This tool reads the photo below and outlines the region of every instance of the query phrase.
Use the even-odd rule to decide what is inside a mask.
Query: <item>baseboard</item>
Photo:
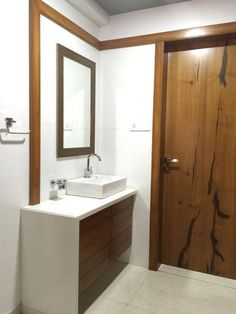
[[[20,303],[15,309],[8,313],[9,314],[22,314],[22,310],[21,305]]]
[[[22,314],[46,314],[42,312],[36,310],[22,305]]]

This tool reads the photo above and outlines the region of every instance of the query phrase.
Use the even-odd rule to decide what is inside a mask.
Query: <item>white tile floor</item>
[[[181,314],[236,314],[236,280],[232,280],[168,266],[162,265],[158,272],[153,272],[141,267],[132,265],[128,265],[102,294],[88,309],[84,314]]]

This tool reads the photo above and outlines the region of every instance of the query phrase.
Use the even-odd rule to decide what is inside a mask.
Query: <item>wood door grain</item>
[[[174,171],[164,175],[163,190],[163,219],[162,262],[171,265],[223,276],[236,278],[236,150],[236,46],[227,43],[225,47],[220,47],[169,53],[168,58],[168,71],[166,105],[165,156],[180,158],[180,171]]]

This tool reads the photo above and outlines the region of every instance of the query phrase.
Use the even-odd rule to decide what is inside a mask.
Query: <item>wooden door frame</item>
[[[162,42],[156,43],[155,72],[154,86],[153,127],[152,150],[152,164],[151,187],[150,225],[150,235],[149,258],[149,270],[157,270],[161,264],[162,260],[161,253],[162,255],[162,204],[163,182],[163,175],[160,170],[160,160],[164,153],[164,140],[166,101],[167,70],[168,54],[170,52],[182,51],[191,49],[195,49],[224,46],[226,41],[233,39],[235,43],[236,35],[236,30],[233,32],[222,34],[215,33],[210,36],[199,37],[188,39]]]

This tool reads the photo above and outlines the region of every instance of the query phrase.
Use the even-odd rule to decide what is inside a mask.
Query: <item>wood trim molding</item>
[[[34,0],[34,2],[38,4],[39,9],[39,13],[44,16],[56,23],[76,36],[92,46],[97,49],[101,48],[100,47],[100,43],[99,40],[79,26],[51,7],[42,1],[40,0]]]
[[[161,143],[161,119],[162,115],[163,93],[163,86],[164,64],[164,42],[156,43],[155,52],[155,66],[154,89],[154,95],[153,118],[153,125],[152,148],[152,164],[151,187],[151,200],[150,223],[150,236],[149,259],[149,270],[157,270],[158,266],[160,262],[160,250],[159,243],[160,239],[159,235],[161,234],[160,229],[160,210],[159,206],[160,186],[160,165]]]
[[[64,157],[70,157],[75,156],[88,155],[94,153],[95,145],[95,112],[96,76],[96,63],[72,50],[62,45],[57,43],[57,158]],[[86,147],[65,147],[64,142],[64,83],[64,58],[67,58],[68,60],[72,60],[78,64],[82,65],[88,68],[90,72],[90,105],[90,136],[89,145]]]
[[[30,88],[30,97],[29,95],[30,103],[30,127],[31,131],[30,136],[30,191],[29,200],[30,204],[35,204],[39,203],[40,199],[40,14],[39,10],[38,1],[30,0],[29,5],[29,23],[30,27],[29,40],[29,50],[30,58],[29,62],[30,74],[29,72],[30,80]]]
[[[207,26],[193,28],[166,32],[149,34],[147,35],[136,36],[111,40],[100,41],[100,50],[104,50],[111,49],[128,47],[141,45],[154,44],[157,42],[170,42],[182,40],[188,40],[198,38],[204,38],[204,37],[236,33],[236,22],[227,23]]]

